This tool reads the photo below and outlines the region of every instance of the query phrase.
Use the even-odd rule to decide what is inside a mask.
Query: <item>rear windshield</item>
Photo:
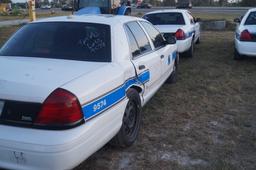
[[[37,23],[29,24],[25,26],[12,36],[10,40],[6,43],[0,51],[0,55],[5,56],[39,57],[42,58],[60,59],[75,60],[84,61],[107,62],[111,62],[111,49],[110,26],[101,24],[90,23],[62,22],[50,22],[46,23]]]
[[[150,22],[154,25],[185,25],[185,23],[182,13],[177,13],[171,12],[173,13],[165,13],[149,14],[144,16],[144,19],[148,20]]]
[[[245,25],[256,25],[256,12],[251,12],[248,17],[245,23]]]

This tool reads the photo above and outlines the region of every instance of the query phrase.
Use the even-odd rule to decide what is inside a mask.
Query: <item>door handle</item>
[[[146,68],[145,65],[139,65],[139,70],[144,70]]]
[[[163,55],[161,55],[160,58],[162,59],[166,56]]]

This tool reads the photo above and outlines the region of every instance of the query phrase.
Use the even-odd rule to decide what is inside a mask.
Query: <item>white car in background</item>
[[[52,8],[51,5],[43,5],[39,8],[44,9],[51,9]]]
[[[234,59],[240,59],[244,57],[242,56],[252,56],[256,57],[256,8],[253,9],[251,9],[241,18],[243,19],[236,18],[234,21],[239,24],[237,24],[236,32],[235,37],[235,42]]]
[[[38,170],[36,169],[55,170],[72,169],[91,155],[112,139],[112,144],[119,146],[126,147],[134,143],[137,138],[140,126],[141,115],[140,110],[165,82],[175,82],[179,57],[174,37],[166,40],[162,36],[162,34],[147,21],[139,18],[124,16],[100,15],[85,15],[79,16],[58,17],[40,20],[26,25],[14,34],[0,50],[0,168],[15,169],[21,170],[25,169]]]
[[[195,19],[188,10],[176,9],[171,9],[169,10],[160,10],[148,13],[143,16],[143,18],[147,20],[157,27],[162,34],[166,37],[171,36],[175,36],[177,40],[178,52],[187,56],[192,57],[193,57],[194,53],[194,44],[196,43],[200,43],[200,28],[199,19]]]

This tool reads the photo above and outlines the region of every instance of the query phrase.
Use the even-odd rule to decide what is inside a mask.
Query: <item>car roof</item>
[[[162,13],[181,13],[188,12],[188,10],[182,9],[165,9],[161,10],[158,10],[147,13],[145,15],[151,14]]]
[[[256,8],[251,8],[253,9],[249,9],[249,12],[256,12]]]
[[[109,25],[123,24],[131,21],[142,20],[144,20],[143,19],[135,17],[129,16],[111,15],[100,15],[92,14],[88,14],[86,15],[74,15],[66,16],[52,17],[39,20],[32,22],[34,23],[53,22],[72,22],[97,23]]]

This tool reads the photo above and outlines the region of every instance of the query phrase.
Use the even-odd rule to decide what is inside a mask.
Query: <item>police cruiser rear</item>
[[[235,42],[234,59],[240,59],[244,57],[245,56],[256,57],[256,8],[249,10],[242,19],[240,19],[238,18],[233,21],[237,22],[237,26],[235,38]]]
[[[199,44],[200,42],[200,25],[199,23],[200,19],[195,19],[192,15],[188,10],[176,9],[170,9],[166,10],[160,10],[151,12],[144,15],[143,18],[149,21],[158,28],[160,32],[164,35],[164,37],[172,36],[176,36],[178,49],[178,52],[184,55],[189,57],[193,57],[194,55],[194,44]]]
[[[26,25],[14,34],[0,50],[0,160],[0,168],[15,169],[32,169],[71,169],[75,167],[111,140],[112,145],[127,147],[133,144],[137,138],[140,126],[141,114],[141,109],[165,82],[171,83],[176,81],[178,61],[177,48],[174,38],[165,39],[148,21],[133,17],[105,15],[87,15],[81,16],[56,17],[34,22]]]

